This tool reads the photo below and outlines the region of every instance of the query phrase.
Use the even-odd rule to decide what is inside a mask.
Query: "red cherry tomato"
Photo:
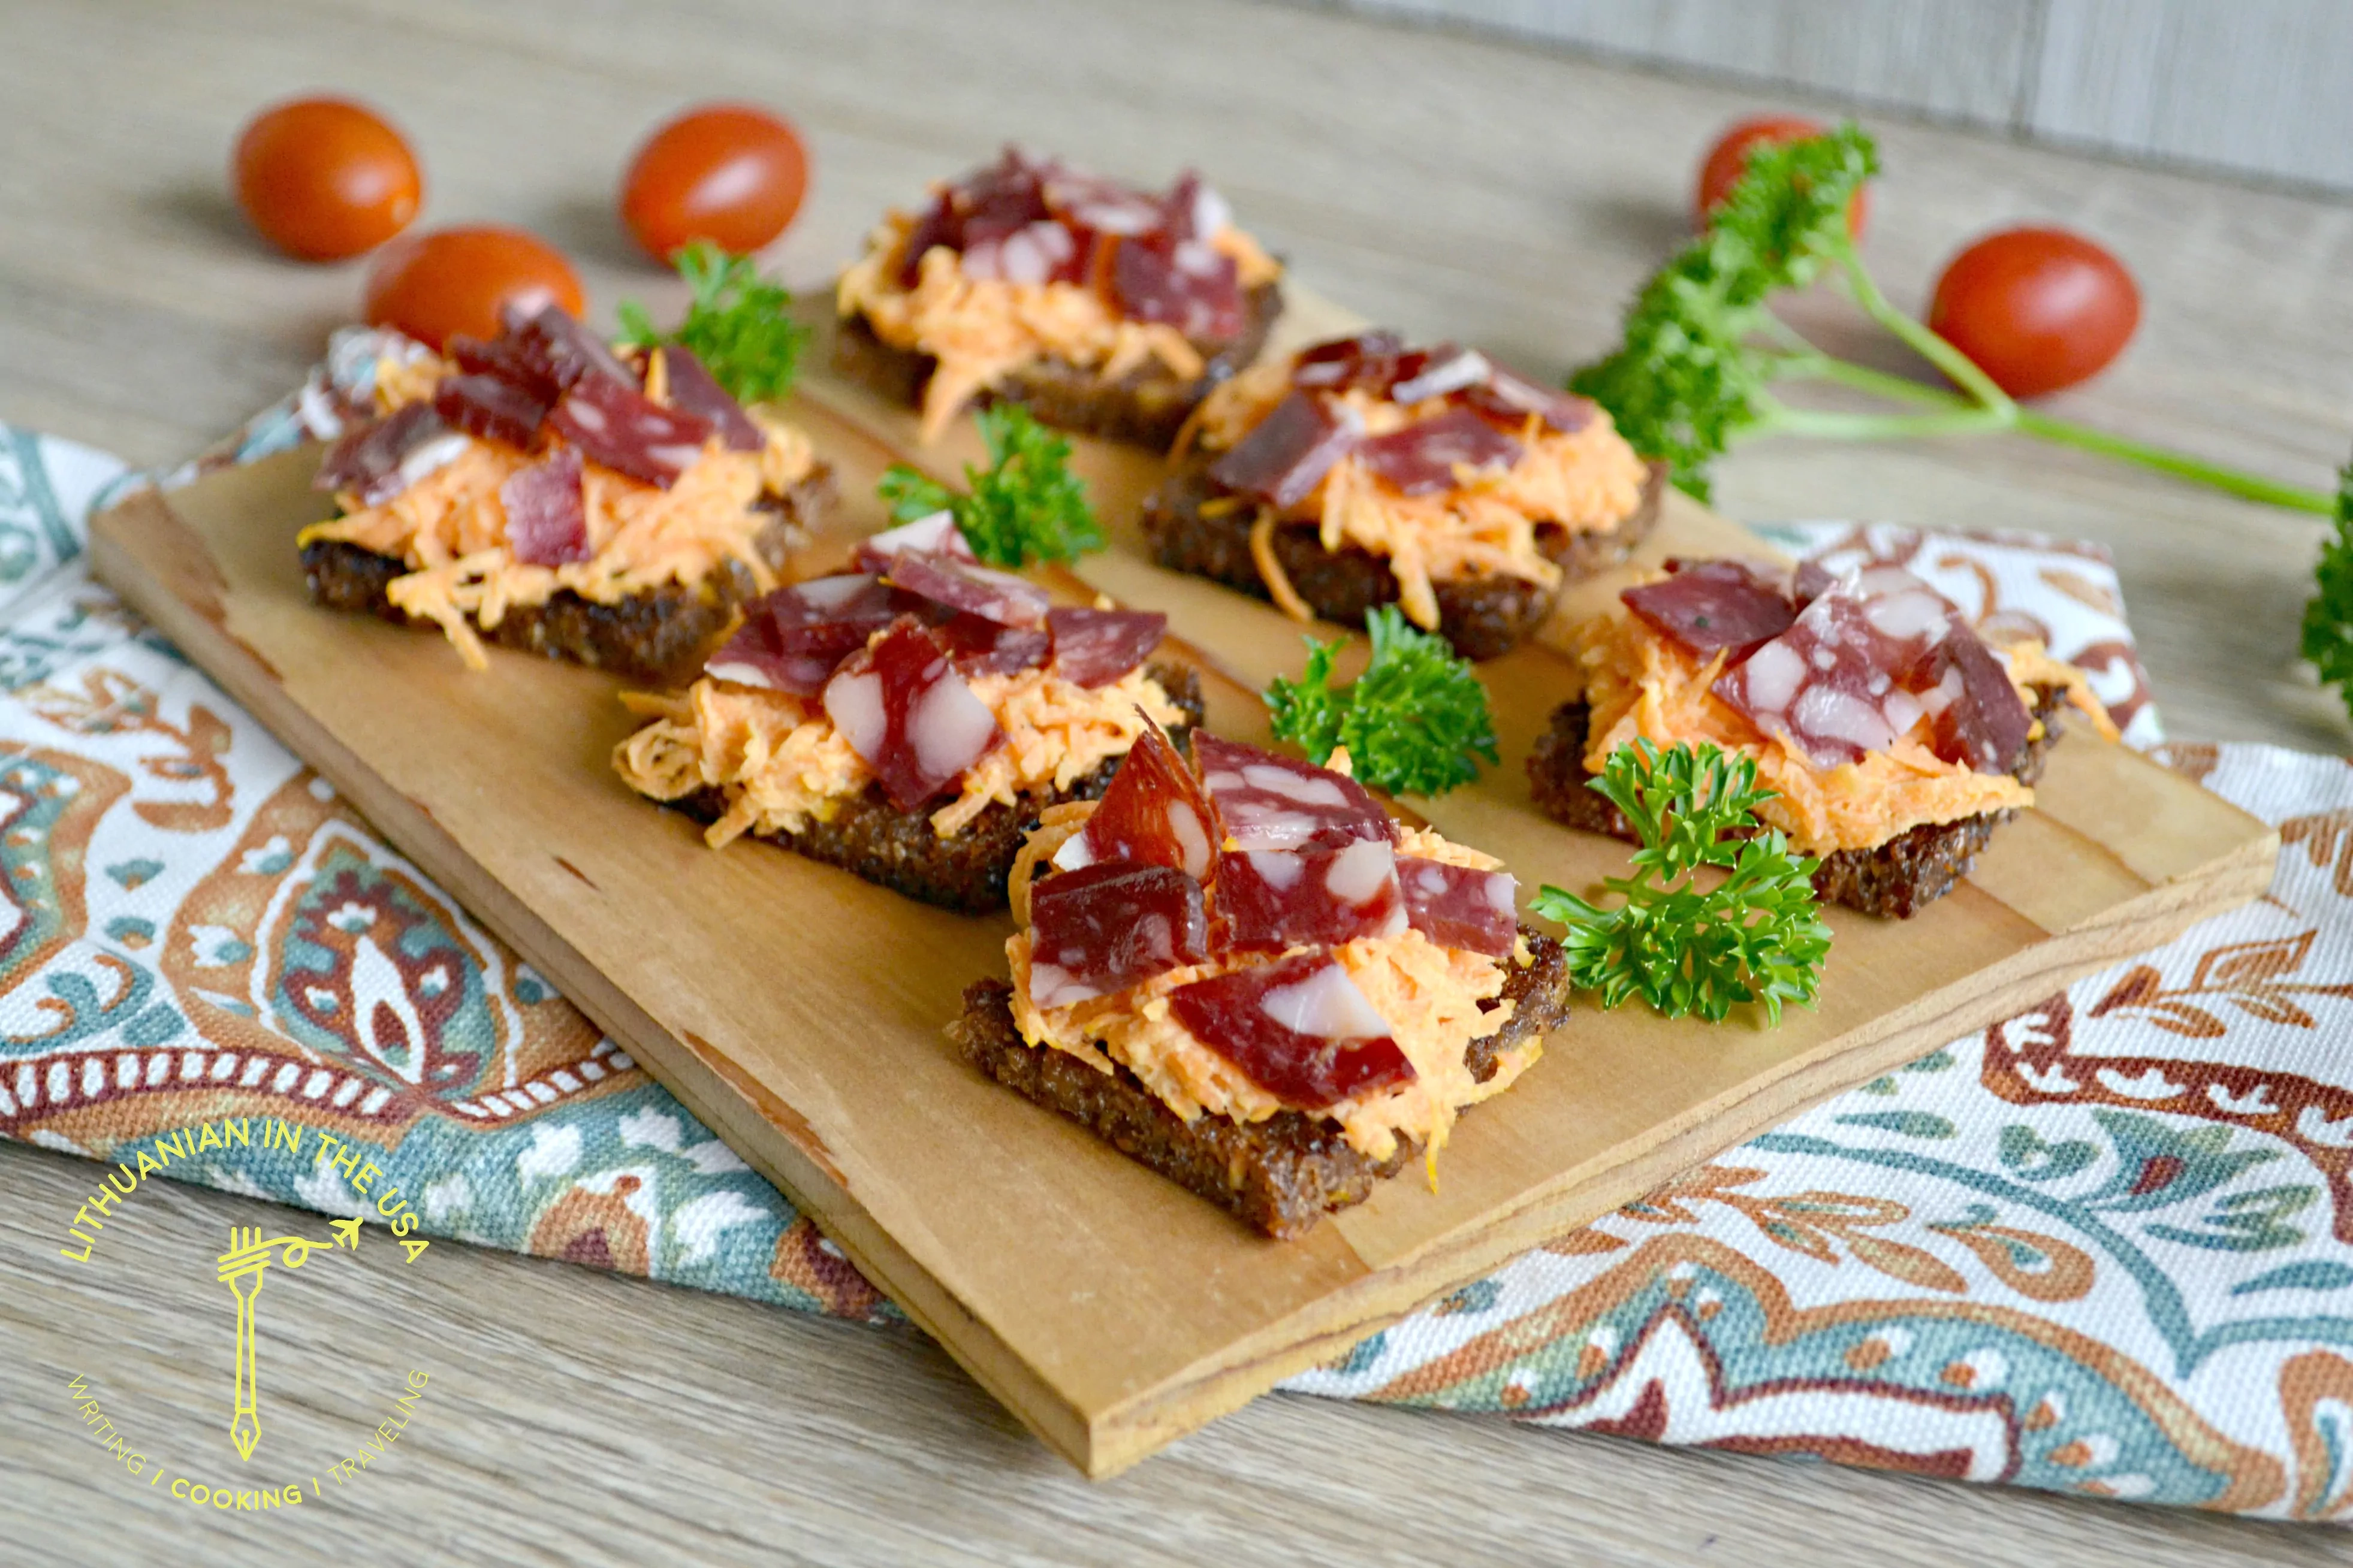
[[[1730,127],[1712,148],[1703,164],[1694,198],[1694,226],[1704,229],[1715,208],[1725,199],[1746,168],[1749,149],[1759,143],[1786,143],[1825,135],[1828,128],[1814,121],[1796,116],[1766,116],[1741,121]],[[1858,190],[1848,208],[1848,226],[1851,237],[1860,239],[1863,231],[1869,205],[1867,190]]]
[[[232,175],[238,205],[256,229],[279,248],[302,260],[336,260],[364,253],[398,234],[415,216],[421,196],[421,179],[416,160],[398,131],[367,109],[346,100],[321,98],[288,101],[262,111],[243,129],[233,153]]]
[[[2113,255],[2092,241],[2062,229],[2023,227],[1993,234],[1968,247],[1947,265],[1936,289],[1927,321],[2014,398],[2031,398],[2084,382],[2112,363],[2131,339],[2139,320],[2139,294],[2132,277]]]
[[[417,236],[385,251],[370,271],[364,296],[364,316],[369,324],[391,326],[439,351],[451,335],[493,336],[499,331],[503,306],[533,313],[551,303],[577,317],[586,307],[582,287],[572,267],[561,253],[522,230],[495,226],[446,228]]]
[[[666,262],[676,250],[695,239],[708,239],[733,255],[756,251],[784,232],[800,208],[807,181],[807,153],[792,125],[754,107],[713,104],[691,110],[662,126],[640,147],[626,174],[620,198],[620,216],[647,252]]]

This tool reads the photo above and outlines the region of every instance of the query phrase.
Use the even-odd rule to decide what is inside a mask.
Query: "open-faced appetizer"
[[[686,692],[624,698],[648,722],[617,748],[614,765],[630,787],[703,819],[713,848],[750,833],[926,902],[974,912],[1006,907],[1008,875],[1025,834],[1049,807],[1101,795],[1128,751],[1154,723],[1183,733],[1202,712],[1198,673],[1176,663],[1145,664],[1166,629],[1164,615],[1096,607],[1057,607],[1031,583],[980,565],[945,512],[865,540],[849,574],[804,581],[752,602],[740,626]]]
[[[1160,563],[1271,598],[1292,615],[1356,626],[1374,605],[1396,601],[1416,626],[1445,636],[1464,657],[1484,659],[1509,651],[1545,620],[1563,583],[1616,561],[1654,524],[1662,480],[1617,434],[1607,414],[1588,400],[1537,385],[1463,348],[1408,349],[1395,334],[1374,331],[1254,366],[1209,394],[1191,432],[1198,454],[1147,501],[1143,522]]]
[[[1620,594],[1621,605],[1579,628],[1585,697],[1560,708],[1527,763],[1537,805],[1559,820],[1630,838],[1619,809],[1585,785],[1617,749],[1641,737],[1662,746],[1707,743],[1755,759],[1757,784],[1774,793],[1756,815],[1820,862],[1813,879],[1819,897],[1876,914],[1907,917],[1950,890],[2000,822],[2031,801],[2063,706],[2072,701],[2110,740],[2116,732],[2083,674],[2031,641],[1990,647],[1957,608],[1919,578],[1895,566],[1874,566],[1834,579],[1820,568],[1724,560],[1678,563]]]
[[[341,515],[301,532],[302,564],[317,604],[440,628],[471,667],[486,667],[482,640],[660,682],[686,679],[733,619],[739,604],[775,585],[777,569],[832,495],[829,473],[797,430],[739,405],[685,349],[654,347],[624,359],[562,310],[550,308],[489,340],[452,338],[446,353],[380,362],[374,392],[378,417],[345,431],[325,453],[315,484],[334,493]]]
[[[1147,731],[1099,802],[1055,807],[1025,845],[1012,884],[1018,931],[1007,943],[1011,979],[974,984],[950,1035],[984,1074],[1085,1125],[1130,1157],[1276,1237],[1303,1235],[1326,1213],[1358,1202],[1418,1155],[1434,1161],[1463,1108],[1503,1091],[1535,1060],[1567,1007],[1564,956],[1556,942],[1517,925],[1514,880],[1489,857],[1396,821],[1348,774],[1196,731],[1189,765],[1165,736]]]
[[[997,163],[937,188],[922,212],[891,212],[838,281],[838,364],[891,399],[921,407],[923,437],[930,441],[975,398],[1019,402],[1048,425],[1166,448],[1208,387],[1254,358],[1281,307],[1281,267],[1233,222],[1225,201],[1190,172],[1156,195],[1008,148]]]

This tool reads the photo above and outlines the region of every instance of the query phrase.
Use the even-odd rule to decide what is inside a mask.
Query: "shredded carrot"
[[[1315,619],[1314,609],[1297,594],[1282,564],[1272,542],[1278,518],[1272,509],[1261,508],[1250,536],[1250,554],[1275,605],[1293,619],[1304,623]]]

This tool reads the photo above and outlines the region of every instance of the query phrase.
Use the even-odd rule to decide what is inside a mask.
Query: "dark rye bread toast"
[[[755,836],[803,856],[841,868],[906,897],[965,913],[988,913],[1008,908],[1008,880],[1018,852],[1046,806],[1101,797],[1123,759],[1112,758],[1067,789],[1026,799],[1018,805],[994,804],[958,833],[943,839],[932,826],[929,810],[902,811],[873,784],[826,822],[810,821],[797,831],[762,833]],[[1204,710],[1198,673],[1190,668],[1163,663],[1147,671],[1187,719],[1169,731],[1179,742],[1201,720]],[[665,804],[707,824],[724,815],[732,801],[724,789],[712,785]]]
[[[1821,858],[1812,880],[1818,898],[1880,916],[1908,918],[1943,896],[1967,873],[1998,826],[2014,813],[1986,813],[1946,824],[1924,824],[1870,849],[1845,849]],[[1589,709],[1581,701],[1561,705],[1526,762],[1535,801],[1545,813],[1572,826],[1632,841],[1636,837],[1623,816],[1606,797],[1586,786],[1592,775],[1584,765],[1589,726]],[[2038,724],[2011,772],[2021,784],[2032,785],[2043,771],[2048,752],[2058,737],[2057,715],[2067,700],[2064,688],[2037,685],[2031,710]]]
[[[1150,359],[1115,382],[1104,382],[1091,369],[1051,357],[1008,374],[1000,384],[981,393],[981,401],[1017,403],[1042,423],[1065,430],[1166,450],[1207,391],[1256,359],[1282,308],[1279,283],[1267,283],[1244,292],[1244,329],[1236,339],[1194,343],[1208,364],[1201,377],[1181,380]],[[834,348],[834,368],[896,404],[918,406],[937,361],[917,350],[897,349],[880,339],[861,314],[840,321]]]
[[[1263,599],[1271,596],[1250,544],[1256,510],[1247,502],[1205,517],[1203,503],[1232,494],[1208,477],[1206,460],[1171,476],[1145,502],[1141,521],[1159,565],[1214,580]],[[1359,627],[1371,609],[1399,597],[1397,581],[1383,559],[1355,545],[1326,552],[1314,524],[1294,521],[1273,530],[1271,547],[1293,590],[1323,621]],[[1434,582],[1441,635],[1467,659],[1497,658],[1525,641],[1548,617],[1558,593],[1516,577],[1483,576]],[[1655,528],[1662,508],[1665,471],[1652,465],[1637,511],[1610,528],[1579,532],[1551,527],[1539,530],[1539,545],[1571,583],[1620,561]]]
[[[693,586],[673,584],[606,605],[562,589],[543,605],[510,607],[494,628],[475,628],[482,639],[499,646],[605,669],[632,680],[666,687],[691,681],[712,647],[735,619],[737,606],[759,593],[751,571],[731,560],[722,572]],[[310,598],[324,608],[365,614],[414,628],[439,629],[431,622],[410,616],[390,603],[389,584],[410,570],[402,561],[343,542],[314,541],[303,548],[301,559]],[[806,538],[834,498],[831,470],[822,466],[782,497],[765,497],[761,503],[777,514],[757,541],[758,552],[769,564],[781,570],[797,539]]]
[[[989,1078],[1083,1125],[1127,1156],[1279,1240],[1305,1235],[1325,1214],[1365,1201],[1378,1183],[1399,1171],[1420,1152],[1420,1145],[1404,1138],[1388,1160],[1374,1161],[1355,1150],[1331,1121],[1288,1110],[1254,1124],[1206,1114],[1187,1124],[1124,1068],[1106,1075],[1061,1049],[1027,1045],[1013,1020],[1009,983],[987,979],[965,989],[964,1015],[948,1030],[965,1059]],[[1478,1082],[1493,1077],[1500,1053],[1559,1026],[1569,1008],[1565,957],[1556,941],[1522,928],[1534,961],[1525,968],[1508,963],[1504,996],[1515,1004],[1512,1017],[1488,1037],[1472,1042],[1465,1058]]]

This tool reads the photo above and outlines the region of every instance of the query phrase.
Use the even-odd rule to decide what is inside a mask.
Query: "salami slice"
[[[1931,748],[1944,760],[1961,763],[1978,772],[2008,773],[2014,767],[2028,741],[2033,720],[2000,661],[1955,610],[1948,633],[1940,647],[1945,661],[1936,685],[1919,692],[1931,721]]]
[[[1704,657],[1728,648],[1735,662],[1747,649],[1783,634],[1797,617],[1798,607],[1782,590],[1778,576],[1744,561],[1726,559],[1691,563],[1669,562],[1669,577],[1621,592],[1620,598],[1633,614],[1670,639]]]
[[[697,461],[712,427],[703,420],[681,410],[662,408],[632,386],[600,376],[588,376],[573,383],[549,416],[549,424],[593,462],[666,490]]]
[[[1196,239],[1164,247],[1142,238],[1129,238],[1118,246],[1112,266],[1113,296],[1124,314],[1134,320],[1170,325],[1193,341],[1222,341],[1239,336],[1243,327],[1243,303],[1236,259]]]
[[[1178,966],[1203,963],[1208,955],[1203,888],[1178,869],[1156,865],[1103,863],[1049,877],[1032,886],[1030,899],[1032,949],[1029,994],[1039,1007],[1054,1007],[1115,993]]]
[[[1045,665],[1052,652],[1052,637],[1045,628],[1007,626],[971,614],[957,613],[931,629],[954,660],[959,671],[970,677],[985,674],[1010,675]]]
[[[1215,849],[1212,812],[1191,771],[1160,726],[1149,723],[1126,755],[1082,831],[1063,842],[1052,863],[1065,871],[1106,861],[1173,867],[1198,881],[1209,876]]]
[[[1194,757],[1217,819],[1218,844],[1235,849],[1337,849],[1362,839],[1395,842],[1396,825],[1377,801],[1356,781],[1308,763],[1197,731],[1193,739]]]
[[[1341,965],[1325,954],[1310,952],[1214,976],[1178,987],[1169,994],[1171,1014],[1187,1031],[1287,1106],[1307,1111],[1322,1111],[1355,1096],[1414,1079],[1416,1073],[1377,1011]]]
[[[1388,389],[1388,400],[1403,405],[1465,392],[1486,384],[1493,372],[1488,360],[1477,352],[1447,342],[1429,352],[1410,374],[1394,382]]]
[[[1453,490],[1462,483],[1460,471],[1505,469],[1517,461],[1522,450],[1520,443],[1472,412],[1458,407],[1382,436],[1357,441],[1353,455],[1365,469],[1408,495]]]
[[[1476,869],[1419,857],[1401,857],[1397,864],[1409,925],[1439,946],[1477,952],[1499,959],[1511,955],[1517,939],[1516,883],[1507,873]]]
[[[606,342],[570,314],[551,304],[527,319],[507,321],[507,332],[522,353],[528,356],[558,389],[568,390],[586,381],[607,381],[618,387],[637,390],[639,379],[612,351]]]
[[[920,614],[923,605],[870,574],[851,574],[807,580],[775,591],[754,603],[747,611],[747,617],[765,620],[777,631],[777,646],[787,652],[830,653],[839,658],[864,645],[872,636],[902,616]]]
[[[886,579],[897,587],[957,611],[1011,626],[1033,627],[1043,624],[1050,601],[1045,591],[1018,577],[944,555],[916,551],[902,551],[892,556],[885,570]]]
[[[1467,405],[1515,431],[1523,426],[1528,415],[1533,414],[1556,433],[1573,435],[1590,426],[1599,410],[1589,400],[1532,382],[1503,367],[1492,365],[1486,381],[1465,389],[1462,399]]]
[[[715,679],[809,698],[819,696],[844,656],[838,654],[788,651],[781,646],[775,624],[766,615],[751,615],[705,664],[703,673]]]
[[[1403,341],[1396,332],[1374,329],[1354,336],[1324,341],[1301,351],[1293,362],[1292,384],[1304,389],[1337,391],[1366,384],[1382,392],[1396,379],[1396,363],[1405,351]]]
[[[657,350],[663,357],[670,406],[709,423],[730,449],[756,453],[765,447],[765,437],[734,397],[724,389],[693,354],[682,347],[672,345]]]
[[[312,484],[322,490],[353,490],[364,506],[382,504],[464,452],[467,438],[448,429],[429,403],[409,403],[390,415],[345,431],[325,452]]]
[[[928,630],[912,620],[904,620],[844,661],[823,689],[823,708],[839,733],[876,775],[889,797],[903,811],[913,811],[936,795],[1003,739],[993,714],[955,672],[949,658]]]
[[[1392,938],[1406,931],[1409,918],[1393,846],[1387,840],[1367,838],[1335,850],[1250,850],[1220,854],[1215,866],[1216,942],[1220,951],[1282,952],[1294,946],[1335,946],[1362,938]]]
[[[586,561],[592,557],[582,489],[583,464],[579,451],[566,447],[511,475],[500,487],[499,495],[506,521],[506,534],[510,552],[518,562],[549,567]]]
[[[885,572],[892,556],[902,551],[948,555],[957,560],[977,563],[978,559],[958,528],[952,512],[944,510],[861,539],[853,553],[855,570],[878,574]]]
[[[490,376],[551,407],[561,391],[544,353],[509,331],[489,340],[457,334],[448,339],[444,353],[464,374]]]
[[[528,451],[550,409],[550,401],[525,388],[492,374],[464,374],[445,377],[435,386],[433,410],[448,426],[480,438],[496,441]]]
[[[1333,466],[1357,443],[1360,432],[1352,412],[1335,408],[1311,392],[1293,391],[1231,448],[1220,456],[1208,470],[1209,479],[1227,489],[1267,500],[1279,508],[1292,507],[1311,493]]]
[[[1068,607],[1050,609],[1045,619],[1051,634],[1055,670],[1061,678],[1092,689],[1115,682],[1144,661],[1164,638],[1168,617],[1163,613]]]

